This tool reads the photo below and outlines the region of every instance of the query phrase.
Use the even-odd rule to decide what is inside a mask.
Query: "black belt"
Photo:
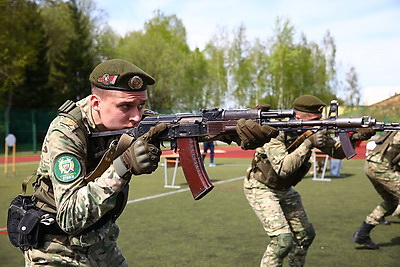
[[[59,225],[55,222],[49,225],[48,225],[41,223],[40,225],[40,229],[43,234],[58,235],[69,235],[61,229]],[[102,217],[95,223],[89,227],[78,233],[80,234],[84,234],[100,228],[106,224],[107,222],[111,221],[112,217],[107,214]],[[55,219],[55,215],[51,213],[48,214]]]

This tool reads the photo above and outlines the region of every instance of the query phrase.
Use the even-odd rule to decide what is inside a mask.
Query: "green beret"
[[[120,59],[112,59],[99,64],[95,68],[90,75],[89,79],[92,84],[99,88],[109,90],[132,91],[143,91],[147,89],[147,85],[151,85],[155,83],[155,79],[135,65],[127,61]]]
[[[322,113],[323,109],[326,105],[323,101],[316,97],[311,95],[304,95],[295,99],[293,103],[293,108],[296,110],[309,113]]]

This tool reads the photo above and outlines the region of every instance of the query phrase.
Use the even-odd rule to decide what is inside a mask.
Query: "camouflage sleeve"
[[[342,147],[341,143],[330,136],[329,135],[326,144],[323,148],[320,149],[321,151],[336,159],[344,159],[346,156],[342,148]]]
[[[52,130],[49,135],[47,145],[50,170],[50,176],[53,184],[54,194],[57,210],[57,222],[64,231],[71,234],[77,233],[88,227],[98,221],[101,217],[115,206],[116,202],[116,193],[105,182],[106,179],[121,179],[114,171],[112,166],[100,177],[91,182],[87,183],[84,179],[87,171],[86,166],[86,156],[87,150],[84,137],[74,125],[64,124],[61,120]]]
[[[309,160],[311,153],[311,151],[304,143],[297,147],[292,153],[288,153],[284,142],[284,138],[281,132],[277,138],[272,138],[270,142],[264,145],[264,149],[269,160],[272,166],[277,174],[282,177],[287,177],[300,167],[304,162]]]
[[[400,145],[400,132],[398,132],[394,135],[393,139],[392,143],[394,144],[392,145]]]

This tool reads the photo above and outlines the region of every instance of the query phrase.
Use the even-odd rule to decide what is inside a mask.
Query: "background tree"
[[[94,22],[90,14],[94,10],[91,0],[74,0],[66,1],[58,0],[28,1],[24,0],[18,1],[2,0],[0,13],[4,14],[1,26],[0,51],[1,61],[0,74],[4,77],[0,82],[0,92],[1,96],[0,107],[33,108],[56,108],[67,99],[77,100],[89,93],[89,87],[88,76],[95,63],[100,62],[94,40]],[[19,97],[14,97],[17,91]]]
[[[250,45],[246,38],[246,29],[242,24],[234,33],[233,40],[231,43],[228,53],[228,64],[229,76],[227,77],[229,81],[228,92],[227,98],[232,100],[230,104],[233,106],[238,105],[241,107],[244,107],[248,105],[250,97],[249,96],[252,92],[253,87],[252,84],[252,76],[251,74],[255,71],[252,65],[249,57]]]
[[[71,0],[66,2],[59,0],[53,1],[46,1],[43,6],[41,12],[44,22],[46,34],[48,39],[47,44],[48,50],[46,58],[50,69],[48,81],[48,87],[56,90],[52,90],[52,106],[58,106],[66,99],[78,100],[86,95],[90,92],[88,77],[96,62],[97,56],[93,53],[96,51],[93,47],[93,24],[89,12],[91,9],[91,1],[81,1]]]
[[[96,25],[100,27],[95,28],[94,40],[95,46],[94,46],[97,50],[96,55],[98,63],[99,62],[118,57],[116,51],[121,38],[110,26],[106,25]]]
[[[352,107],[357,106],[360,104],[360,100],[361,96],[360,89],[358,82],[358,75],[354,67],[352,65],[349,70],[346,74],[346,80],[347,84],[346,88],[346,92],[348,92],[346,101],[347,105],[351,106]]]
[[[12,107],[19,97],[30,91],[24,86],[27,82],[34,83],[31,73],[35,71],[41,62],[40,57],[43,51],[43,38],[42,23],[38,11],[38,7],[34,2],[21,0],[22,1],[2,0],[0,7],[0,12],[2,19],[0,26],[0,96],[0,106],[8,110]],[[42,72],[46,73],[45,67]],[[29,106],[29,103],[24,103]]]
[[[260,39],[256,39],[253,45],[250,49],[249,54],[249,61],[251,62],[253,70],[250,74],[252,78],[252,92],[248,95],[249,99],[248,104],[249,107],[254,107],[258,104],[263,103],[273,103],[274,96],[270,86],[268,86],[268,80],[270,80],[269,63],[269,57],[267,53],[267,47]]]
[[[174,110],[188,109],[192,109],[202,104],[202,87],[206,80],[205,76],[206,72],[197,70],[204,68],[203,57],[197,52],[194,53],[190,51],[186,38],[186,30],[181,21],[174,15],[170,16],[166,16],[159,11],[155,11],[155,17],[145,23],[144,27],[144,31],[139,31],[128,33],[119,43],[117,55],[138,65],[155,78],[157,82],[149,92],[149,99],[148,103],[151,108]]]
[[[303,94],[311,94],[321,98],[323,100],[329,101],[334,95],[329,87],[330,75],[328,76],[325,56],[325,52],[314,42],[308,42],[306,36],[302,34],[299,42],[297,44],[294,39],[295,33],[295,28],[291,25],[289,20],[282,20],[278,18],[276,23],[275,34],[270,40],[269,47],[269,84],[271,92],[275,97],[271,99],[271,104],[278,108],[288,108],[296,97]]]
[[[335,42],[328,31],[321,46],[307,40],[305,34],[301,34],[299,41],[295,40],[295,28],[289,20],[277,19],[273,36],[266,39],[257,38],[253,43],[246,39],[246,27],[242,24],[229,35],[224,28],[212,37],[202,52],[198,49],[191,50],[187,44],[186,30],[181,20],[174,15],[166,16],[160,11],[155,11],[154,17],[145,23],[143,30],[130,32],[122,38],[101,20],[105,12],[100,12],[100,17],[92,0],[60,0],[22,1],[3,0],[1,12],[4,18],[1,27],[0,51],[1,59],[0,75],[4,78],[0,81],[0,107],[7,105],[17,107],[39,107],[56,108],[66,99],[78,100],[89,93],[88,77],[95,64],[111,58],[123,58],[136,64],[154,76],[157,82],[149,92],[149,107],[169,112],[178,111],[192,111],[207,107],[252,107],[259,103],[269,103],[275,108],[288,108],[295,97],[301,94],[314,94],[327,101],[335,97],[335,90],[339,83],[336,79]],[[18,98],[13,98],[15,90],[19,93]]]
[[[205,100],[205,107],[216,107],[223,106],[225,102],[225,96],[228,90],[228,75],[227,75],[229,64],[227,54],[229,42],[228,41],[228,36],[225,28],[218,28],[216,32],[208,43],[207,43],[203,52],[207,63],[207,76],[208,78],[205,85],[203,89],[203,97]]]
[[[338,89],[337,71],[336,60],[336,45],[334,39],[329,30],[328,30],[325,35],[323,39],[323,43],[322,48],[325,53],[326,69],[329,82],[328,83],[329,88],[332,92],[336,94]]]
[[[293,97],[292,93],[297,90],[293,87],[296,86],[293,82],[293,75],[295,72],[296,63],[294,58],[295,54],[294,35],[294,26],[292,26],[288,20],[282,22],[278,17],[276,22],[275,35],[270,40],[270,48],[269,55],[270,61],[269,65],[270,79],[269,83],[273,93],[276,96],[271,104],[277,108],[284,108],[290,106]]]

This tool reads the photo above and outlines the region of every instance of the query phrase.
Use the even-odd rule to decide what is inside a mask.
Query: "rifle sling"
[[[32,177],[36,176],[36,173],[33,173],[33,174],[29,176],[24,179],[21,185],[22,189],[21,193],[20,194],[20,195],[24,195],[26,194],[27,186],[27,185],[32,178]]]
[[[313,132],[311,130],[307,130],[292,143],[287,147],[287,151],[291,152],[293,151],[305,141],[303,140],[305,140],[312,135],[313,135]]]
[[[127,134],[122,134],[117,144],[113,143],[112,143],[111,147],[107,150],[96,167],[85,179],[88,182],[92,181],[96,178],[102,175],[111,164],[115,158],[116,158],[122,154],[131,144],[134,138]]]

